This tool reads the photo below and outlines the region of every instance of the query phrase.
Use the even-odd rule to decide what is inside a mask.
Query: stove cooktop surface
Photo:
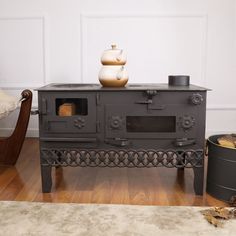
[[[103,86],[99,84],[95,84],[91,83],[92,84],[84,83],[52,83],[37,89],[35,90],[40,91],[60,91],[75,90],[73,91],[80,90],[89,90],[116,91],[137,90],[168,90],[185,91],[189,91],[193,90],[204,91],[208,90],[207,88],[201,87],[195,85],[183,86],[169,86],[168,84],[160,83],[150,83],[128,84],[124,87],[103,87]]]

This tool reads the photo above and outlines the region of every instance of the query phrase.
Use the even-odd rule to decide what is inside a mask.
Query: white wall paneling
[[[203,14],[168,14],[164,15],[152,14],[124,14],[95,14],[87,13],[81,15],[81,45],[82,51],[81,60],[82,76],[83,82],[97,82],[97,76],[101,65],[99,60],[103,50],[110,47],[111,43],[117,43],[119,47],[123,48],[128,54],[127,66],[130,77],[129,80],[132,83],[150,83],[157,82],[166,83],[170,74],[184,74],[191,75],[191,79],[192,83],[205,85],[206,52],[207,40],[207,15]]]
[[[45,59],[45,31],[44,27],[45,23],[44,17],[6,17],[0,18],[0,87],[16,88],[17,87],[20,89],[28,87],[35,87],[42,86],[46,82]]]
[[[45,18],[44,16],[30,17],[23,17],[0,17],[0,87],[16,97],[20,97],[22,91],[27,88],[33,92],[33,96],[32,109],[37,109],[37,92],[33,91],[36,88],[45,84],[46,84],[46,62]],[[10,115],[7,119],[0,120],[0,136],[6,136],[10,135],[14,128],[18,117],[19,109],[18,109]],[[27,134],[29,136],[38,136],[38,121],[37,117],[31,117]]]
[[[206,136],[207,136],[215,134],[234,133],[236,133],[236,124],[235,120],[236,114],[236,109],[230,109],[226,110],[207,110],[207,117]]]

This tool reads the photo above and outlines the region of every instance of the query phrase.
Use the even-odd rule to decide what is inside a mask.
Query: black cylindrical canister
[[[215,135],[208,138],[207,142],[208,150],[208,164],[207,183],[207,187],[206,191],[211,195],[221,200],[226,201],[230,201],[231,197],[236,195],[236,149],[234,148],[223,147],[218,144],[217,139],[223,135]]]
[[[189,86],[190,80],[190,76],[184,75],[172,75],[168,76],[168,82],[170,86]]]

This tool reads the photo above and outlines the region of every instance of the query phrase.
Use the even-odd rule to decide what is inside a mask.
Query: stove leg
[[[177,167],[179,172],[180,171],[182,170],[183,172],[185,168],[184,166],[185,166],[186,155],[183,155],[183,159],[177,162],[177,166],[178,165],[182,167]],[[180,154],[181,154],[181,152],[177,153]]]
[[[177,168],[177,171],[184,171],[185,168],[184,167],[181,167]]]
[[[193,169],[194,173],[194,190],[196,195],[203,195],[203,190],[204,174],[204,168],[202,167],[198,168],[194,167]]]
[[[42,186],[42,192],[45,193],[49,193],[51,192],[52,182],[51,169],[53,168],[50,166],[45,166],[41,165],[41,170]]]

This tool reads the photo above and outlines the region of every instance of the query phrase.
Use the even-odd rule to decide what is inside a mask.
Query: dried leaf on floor
[[[210,214],[205,214],[204,216],[205,218],[208,222],[216,227],[222,227],[223,226],[222,222],[221,222],[213,216]]]
[[[205,218],[208,222],[216,227],[222,227],[224,222],[225,221],[234,218],[236,218],[236,208],[231,209],[223,207],[216,207],[208,209],[201,211]]]
[[[229,209],[222,207],[215,207],[214,210],[216,214],[215,217],[224,219],[228,219],[232,218],[231,214]]]

